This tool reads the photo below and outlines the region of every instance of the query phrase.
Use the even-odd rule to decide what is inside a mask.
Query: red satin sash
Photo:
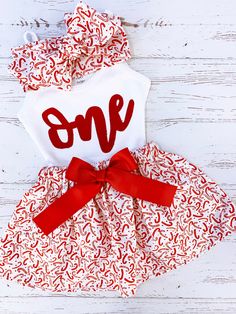
[[[35,217],[32,219],[42,231],[47,235],[67,220],[101,191],[101,189],[105,182],[109,183],[113,188],[122,193],[144,200],[155,203],[161,206],[171,206],[177,187],[133,173],[131,173],[138,169],[138,165],[127,148],[121,150],[112,157],[108,166],[106,169],[98,170],[88,163],[78,158],[73,157],[67,169],[66,174],[67,179],[75,182],[74,186],[71,188]]]

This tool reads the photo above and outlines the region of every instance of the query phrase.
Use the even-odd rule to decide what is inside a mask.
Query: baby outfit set
[[[83,2],[79,2],[73,13],[65,14],[66,35],[29,42],[12,50],[11,72],[19,81],[25,92],[24,104],[17,116],[44,156],[47,165],[39,171],[37,180],[23,196],[16,207],[0,242],[0,274],[2,278],[20,283],[21,285],[53,292],[68,292],[109,290],[118,291],[123,298],[135,295],[138,285],[152,278],[157,277],[190,261],[236,230],[236,217],[235,206],[223,190],[201,170],[183,157],[163,150],[154,142],[146,142],[145,129],[145,106],[151,84],[150,79],[134,70],[126,63],[131,56],[128,39],[119,18],[110,13],[100,13]]]

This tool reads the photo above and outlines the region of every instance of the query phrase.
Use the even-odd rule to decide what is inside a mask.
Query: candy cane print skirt
[[[222,189],[197,167],[178,155],[160,150],[155,143],[151,142],[131,153],[139,165],[140,175],[178,186],[171,207],[161,206],[120,193],[107,183],[103,186],[103,190],[65,222],[48,235],[44,234],[33,221],[34,217],[71,188],[72,182],[65,178],[66,167],[50,166],[40,170],[37,181],[24,195],[16,207],[0,242],[0,274],[3,279],[17,282],[25,286],[55,292],[65,292],[110,290],[117,291],[123,297],[135,296],[138,285],[152,278],[157,277],[190,261],[209,249],[225,237],[236,231],[236,210],[230,199]],[[106,169],[109,160],[99,162],[96,169]]]

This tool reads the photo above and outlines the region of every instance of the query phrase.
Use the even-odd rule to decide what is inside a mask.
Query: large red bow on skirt
[[[68,219],[101,191],[101,189],[105,182],[108,182],[113,188],[122,193],[163,206],[170,206],[173,200],[177,187],[172,185],[168,184],[139,175],[132,173],[133,171],[138,170],[138,164],[132,156],[128,148],[124,148],[117,153],[110,159],[109,167],[101,170],[97,170],[90,164],[78,158],[73,157],[66,171],[66,178],[75,182],[74,186],[72,187],[44,210],[32,219],[42,231],[47,235]]]

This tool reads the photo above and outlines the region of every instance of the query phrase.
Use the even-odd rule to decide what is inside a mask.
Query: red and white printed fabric
[[[13,60],[9,66],[9,70],[19,81],[23,87],[23,91],[36,90],[42,87],[54,86],[59,89],[66,90],[71,90],[73,78],[78,78],[97,71],[104,67],[108,67],[127,60],[131,57],[128,39],[119,17],[106,13],[100,13],[86,4],[80,1],[76,7],[73,14],[69,13],[65,14],[65,23],[67,28],[65,36],[47,38],[28,43],[20,47],[12,48],[12,52]]]
[[[185,158],[159,149],[155,143],[151,142],[131,153],[139,165],[140,173],[144,176],[178,186],[173,203],[169,208],[130,197],[114,190],[107,182],[101,192],[68,220],[47,236],[43,234],[32,220],[35,216],[69,189],[72,182],[65,179],[66,167],[50,166],[40,170],[37,182],[24,195],[17,206],[5,231],[0,243],[0,276],[8,280],[16,281],[25,286],[56,292],[68,292],[109,290],[118,291],[123,298],[135,295],[137,286],[149,279],[160,275],[187,263],[209,249],[225,237],[236,231],[236,210],[230,199],[222,189],[196,166],[188,162]],[[96,164],[97,169],[103,169],[107,167],[109,159]]]

